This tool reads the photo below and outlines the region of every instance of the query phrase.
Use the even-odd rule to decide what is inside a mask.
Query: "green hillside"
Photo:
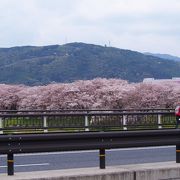
[[[46,84],[53,82],[71,82],[76,80],[80,80],[92,79],[97,77],[114,78],[119,78],[128,80],[131,82],[136,82],[141,81],[145,78],[149,77],[160,78],[168,78],[180,76],[180,63],[169,60],[163,60],[160,58],[146,55],[138,52],[110,47],[106,47],[89,44],[79,43],[69,43],[71,44],[46,46],[38,47],[30,46],[7,48],[0,48],[0,83],[6,83],[34,85]]]

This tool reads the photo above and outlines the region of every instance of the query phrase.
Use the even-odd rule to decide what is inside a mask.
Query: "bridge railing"
[[[132,108],[134,109],[66,109],[50,110],[0,110],[0,114],[4,114],[21,113],[19,114],[26,113],[52,113],[69,112],[104,112],[102,111],[106,112],[110,112],[108,111],[113,112],[174,112],[175,110],[171,108],[153,108],[155,109],[149,108],[138,109]]]
[[[58,132],[91,131],[102,131],[125,130],[152,129],[171,128],[175,128],[176,124],[176,118],[173,109],[131,109],[121,110],[115,109],[107,110],[103,109],[97,110],[54,110],[44,111],[40,110],[32,111],[0,111],[0,133],[19,133],[50,132],[54,131]]]

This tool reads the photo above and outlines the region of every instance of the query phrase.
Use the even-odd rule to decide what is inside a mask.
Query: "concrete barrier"
[[[17,173],[13,176],[8,176],[5,174],[1,174],[0,176],[0,180],[180,180],[180,164],[178,164],[174,162],[163,162],[159,163],[149,163],[145,164],[125,165],[109,167],[106,169],[91,168],[71,169],[61,170],[45,171],[33,172]]]
[[[17,173],[13,176],[7,176],[7,174],[0,175],[0,180],[112,180],[134,180],[134,176],[133,171],[128,170],[120,168],[120,169],[116,167],[110,167],[106,169],[100,169],[97,167],[95,168],[87,168],[75,169],[57,170],[43,171],[35,172]]]

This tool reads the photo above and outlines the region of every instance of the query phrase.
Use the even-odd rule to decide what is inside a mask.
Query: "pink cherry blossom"
[[[138,108],[175,108],[180,102],[180,83],[176,82],[159,82],[154,83],[150,82],[138,83],[128,83],[127,81],[119,79],[115,79],[95,78],[97,79],[83,81],[83,80],[78,81],[71,83],[60,83],[52,84],[41,86],[36,86],[32,87],[21,85],[14,85],[0,84],[0,109],[3,110],[7,109],[24,110],[49,110],[56,109],[54,110],[63,109],[115,109]]]

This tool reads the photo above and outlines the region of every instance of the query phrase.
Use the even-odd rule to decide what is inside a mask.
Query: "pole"
[[[0,128],[3,128],[3,120],[1,116],[0,119]],[[3,132],[4,131],[0,130],[0,134],[3,134]]]
[[[176,145],[176,163],[180,163],[180,145]]]
[[[7,154],[7,168],[8,174],[9,176],[14,175],[14,157],[12,153],[8,153],[10,154]]]
[[[126,128],[127,124],[127,116],[125,115],[123,115],[123,130],[127,130],[127,126]]]
[[[86,114],[85,119],[85,128],[86,126],[85,131],[89,131],[89,128],[87,128],[89,125],[88,116]]]
[[[100,149],[99,152],[100,165],[100,169],[105,169],[105,149]]]
[[[162,128],[161,123],[161,114],[158,114],[158,128],[161,129]]]
[[[47,122],[47,117],[45,116],[43,116],[43,127],[46,128],[48,127]],[[44,129],[45,134],[47,131],[48,133],[48,129]]]

